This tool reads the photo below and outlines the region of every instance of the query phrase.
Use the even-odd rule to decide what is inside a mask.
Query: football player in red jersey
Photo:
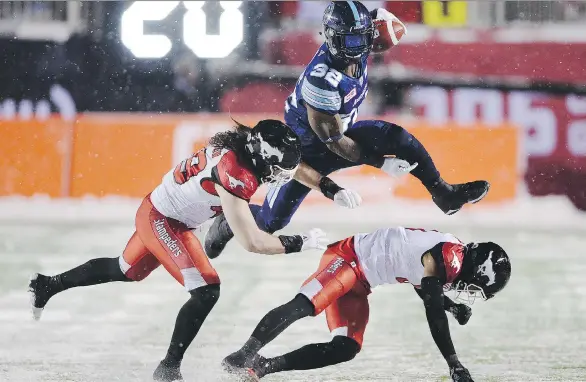
[[[471,305],[477,297],[487,301],[503,289],[510,279],[511,267],[508,255],[500,246],[492,242],[462,244],[454,235],[433,231],[397,227],[354,236],[330,245],[323,255],[317,271],[304,283],[296,297],[265,315],[243,347],[223,360],[223,365],[230,372],[242,374],[246,380],[254,381],[268,374],[292,370],[305,370],[325,367],[353,359],[362,348],[363,335],[369,318],[369,305],[367,297],[373,287],[385,284],[411,283],[423,301],[431,334],[437,346],[448,365],[452,380],[456,382],[473,382],[471,375],[458,358],[451,338],[446,311],[450,311],[461,325],[467,324],[472,312],[466,304],[456,303],[443,294],[446,288],[457,291],[456,299]],[[317,315],[325,310],[329,329],[333,337],[330,342],[310,344],[287,354],[271,358],[266,358],[258,354],[259,350],[275,338],[294,322],[304,317]]]
[[[191,296],[179,311],[168,352],[155,371],[154,380],[169,381],[181,380],[180,364],[184,354],[219,297],[220,279],[209,261],[192,229],[223,212],[233,229],[237,240],[248,251],[266,254],[290,253],[325,247],[327,241],[322,230],[314,229],[302,234],[276,237],[258,229],[247,203],[261,183],[282,184],[295,177],[317,191],[324,179],[309,168],[299,167],[301,155],[299,138],[287,125],[275,120],[262,120],[252,129],[239,124],[235,130],[216,134],[205,148],[180,163],[163,177],[161,184],[145,197],[137,212],[135,223],[136,229],[121,256],[114,258],[97,258],[63,273],[53,276],[35,274],[31,279],[29,289],[32,294],[32,306],[35,319],[39,319],[43,309],[52,296],[70,288],[119,281],[141,281],[161,264],[180,283],[184,285]],[[360,203],[359,195],[351,191],[342,189],[330,180],[333,189],[323,191],[338,204],[353,208]]]

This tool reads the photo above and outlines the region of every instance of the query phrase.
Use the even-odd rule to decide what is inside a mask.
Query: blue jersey
[[[310,126],[307,114],[307,105],[321,112],[332,115],[339,114],[343,123],[343,133],[356,121],[358,108],[365,98],[368,92],[367,69],[367,54],[360,63],[359,72],[360,76],[357,78],[351,77],[333,68],[332,58],[324,42],[299,78],[294,91],[287,99],[285,105],[285,122],[292,127],[300,138],[303,145],[307,146],[320,141]]]

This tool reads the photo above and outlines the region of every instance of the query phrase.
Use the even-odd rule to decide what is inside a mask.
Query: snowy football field
[[[26,289],[29,275],[36,271],[51,274],[66,270],[94,257],[118,256],[132,232],[131,220],[96,222],[0,222],[0,382],[48,382],[149,381],[153,370],[166,351],[177,311],[188,297],[183,289],[161,267],[142,283],[117,283],[67,291],[51,300],[40,323],[30,317]],[[570,231],[541,229],[483,228],[463,225],[449,230],[465,241],[493,240],[502,245],[512,257],[513,274],[509,286],[491,302],[474,304],[470,323],[463,328],[450,318],[454,341],[462,361],[477,381],[586,381],[586,236],[582,230]],[[246,253],[232,242],[225,253],[214,262],[223,282],[221,297],[186,356],[182,370],[187,381],[234,381],[220,371],[219,364],[223,357],[239,347],[247,338],[260,318],[269,310],[294,296],[298,287],[315,269],[319,260],[318,252],[270,257]],[[422,304],[409,285],[396,285],[375,290],[371,297],[371,315],[362,352],[352,362],[320,370],[272,375],[262,381],[448,381],[448,371],[429,333]],[[324,315],[297,322],[263,351],[267,355],[281,353],[312,341],[329,341]],[[357,232],[379,228],[363,219],[354,229],[350,224],[315,224],[329,231],[332,241]],[[308,227],[295,222],[287,231]],[[419,224],[423,227],[443,229],[441,225]]]

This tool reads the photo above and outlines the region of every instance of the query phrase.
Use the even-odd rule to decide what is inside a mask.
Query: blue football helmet
[[[346,62],[358,62],[363,56],[368,54],[372,49],[375,29],[371,15],[366,7],[358,1],[332,1],[326,9],[323,18],[324,32],[328,49],[333,56]]]

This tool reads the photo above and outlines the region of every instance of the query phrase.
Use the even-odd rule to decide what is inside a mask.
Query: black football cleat
[[[450,367],[450,376],[453,382],[474,382],[469,372],[464,366],[459,363],[458,364]]]
[[[30,293],[30,297],[31,309],[34,320],[40,320],[44,308],[48,301],[54,294],[51,289],[50,277],[38,273],[34,273],[30,279],[28,292]]]
[[[246,356],[240,350],[231,354],[224,358],[221,364],[224,370],[229,373],[238,373],[238,371],[243,369],[246,361]]]
[[[234,235],[228,224],[224,214],[221,214],[215,218],[212,224],[206,234],[204,241],[204,250],[209,259],[215,259],[221,254],[228,242],[232,239]]]
[[[244,381],[249,382],[254,382],[261,381],[259,380],[270,372],[267,368],[269,364],[265,358],[257,353],[253,358],[251,362],[252,366],[245,369],[246,375],[244,378]]]
[[[153,374],[153,380],[159,382],[180,382],[184,381],[184,380],[180,371],[180,365],[175,363],[171,364],[163,360],[159,364]]]
[[[448,187],[436,192],[432,192],[432,198],[434,202],[445,214],[450,215],[454,214],[462,208],[464,204],[471,203],[473,204],[478,202],[484,198],[489,191],[490,185],[487,181],[474,181],[469,183],[449,185]]]
[[[238,351],[231,354],[222,361],[222,366],[225,372],[237,376],[240,382],[255,382],[260,381],[260,377],[251,365],[257,364],[259,359],[263,358],[257,354],[251,359],[247,358],[244,352]]]

